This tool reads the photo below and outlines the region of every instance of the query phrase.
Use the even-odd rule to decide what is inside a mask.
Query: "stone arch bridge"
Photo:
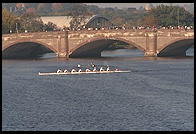
[[[134,46],[143,52],[144,52],[144,56],[182,56],[186,55],[186,50],[194,44],[194,30],[184,31],[186,30],[160,30],[156,31],[148,30],[134,30],[94,30],[90,31],[86,30],[76,31],[68,31],[46,32],[29,33],[9,34],[2,34],[2,52],[10,55],[15,53],[14,48],[20,48],[31,47],[36,44],[43,45],[48,48],[55,53],[56,53],[57,57],[97,57],[101,56],[101,52],[110,44],[115,41],[121,41],[129,44]]]

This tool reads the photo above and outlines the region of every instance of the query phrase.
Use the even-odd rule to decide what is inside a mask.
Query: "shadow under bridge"
[[[41,44],[33,42],[19,42],[21,43],[16,43],[8,47],[4,50],[2,52],[2,58],[9,59],[19,59],[36,58],[41,57],[44,53],[48,53],[53,52],[52,50]]]
[[[119,40],[107,39],[99,39],[101,40],[97,40],[83,44],[71,51],[70,55],[68,56],[72,58],[75,57],[75,58],[78,57],[101,57],[101,52],[105,50],[117,49],[122,48],[127,48],[127,46],[131,45],[127,43]]]

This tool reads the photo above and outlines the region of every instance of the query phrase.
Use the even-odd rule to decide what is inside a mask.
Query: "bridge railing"
[[[190,32],[194,32],[194,29],[185,30],[179,29],[160,29],[156,30],[148,29],[117,29],[119,30],[113,29],[97,30],[89,30],[85,29],[87,30],[70,31],[69,32],[68,30],[69,34],[80,33],[85,33],[83,32],[88,33],[86,32],[91,33],[107,33],[112,32],[110,33],[118,31],[119,32],[127,32],[125,31],[130,32],[155,32],[160,33],[165,32],[163,33],[168,32],[174,32],[183,33]],[[37,35],[42,35],[57,34],[63,34],[66,32],[64,31],[49,31],[47,32],[36,32],[22,33],[18,33],[6,34],[2,34],[2,37],[6,37],[21,36]]]

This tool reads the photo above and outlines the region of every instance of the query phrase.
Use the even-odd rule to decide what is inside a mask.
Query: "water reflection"
[[[162,60],[168,60],[185,59],[190,59],[194,58],[194,48],[190,48],[186,51],[186,55],[188,56],[180,57],[182,56],[178,57],[144,57],[144,53],[137,49],[120,49],[103,51],[101,54],[101,57],[95,58],[67,58],[57,58],[55,53],[47,53],[43,55],[40,57],[25,59],[3,59],[2,61],[3,63],[7,63],[11,61],[13,62],[18,61],[27,61],[31,60],[36,61],[43,61],[41,60],[48,61],[55,61],[59,62],[64,61],[64,62],[69,61],[77,62],[84,61],[95,61],[93,60],[100,61],[111,60],[128,61],[145,61]]]
[[[144,53],[137,49],[117,49],[115,50],[110,50],[104,51],[101,53],[101,57],[97,58],[92,58],[95,59],[103,59],[120,58],[128,57],[135,58],[139,58],[139,59],[144,57]],[[194,48],[189,48],[186,52],[187,56],[184,57],[192,57],[194,56]],[[44,58],[56,58],[56,54],[54,53],[46,53],[48,54],[44,54],[41,58],[41,59]],[[145,57],[145,59],[150,60],[156,60],[162,58],[168,58],[166,57]],[[185,58],[183,57],[173,57],[174,58]],[[90,58],[83,58],[86,59],[92,59]],[[65,58],[61,58],[59,59],[63,59]],[[169,57],[169,58],[173,58],[171,57]]]
[[[101,58],[68,58],[56,58],[55,53],[49,53],[44,55],[38,59],[31,59],[3,60],[2,73],[2,129],[10,131],[14,130],[41,131],[76,130],[96,130],[100,131],[109,130],[132,130],[130,131],[145,130],[153,131],[160,130],[166,131],[185,130],[194,130],[194,64],[193,60],[194,56],[194,48],[188,51],[190,56],[182,57],[144,57],[142,52],[136,49],[132,50],[124,50],[104,51]],[[112,67],[117,67],[122,70],[131,70],[131,73],[103,74],[99,75],[95,74],[89,75],[52,76],[40,77],[37,72],[55,72],[58,68],[65,69],[70,69],[77,66],[78,62],[83,67],[87,67],[92,60],[97,65],[109,65]]]

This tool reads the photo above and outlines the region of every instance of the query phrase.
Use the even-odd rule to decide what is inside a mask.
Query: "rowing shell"
[[[37,74],[42,75],[67,75],[80,74],[97,74],[110,73],[119,73],[132,72],[129,70],[127,71],[103,71],[99,72],[101,71],[93,72],[74,72],[60,73],[52,72],[54,73],[42,73],[40,72]]]

